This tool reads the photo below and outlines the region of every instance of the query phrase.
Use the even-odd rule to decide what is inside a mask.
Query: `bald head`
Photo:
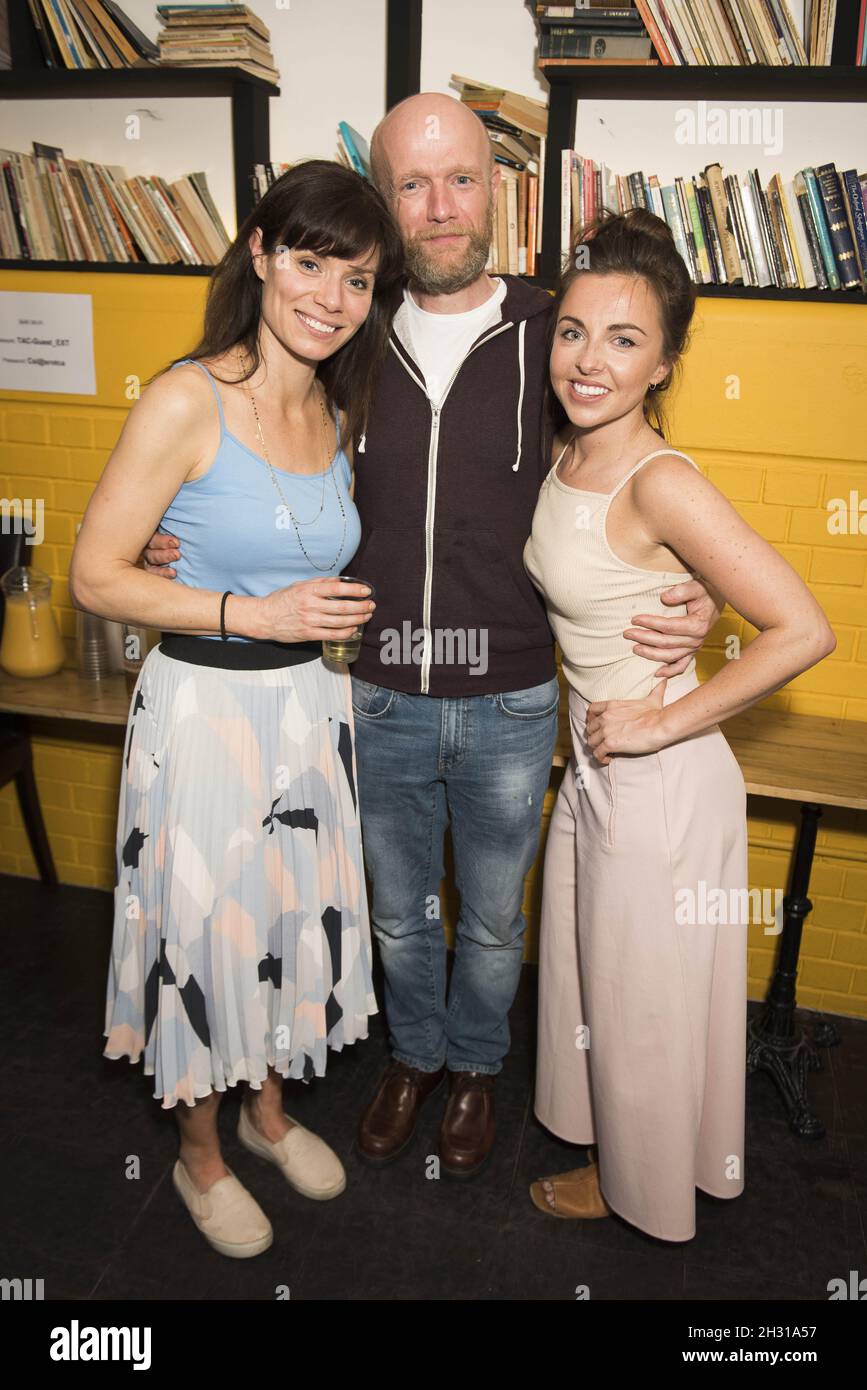
[[[492,149],[484,125],[472,111],[455,98],[441,93],[420,93],[407,98],[391,109],[374,130],[370,145],[372,179],[387,200],[392,202],[401,177],[428,168],[432,159],[438,167],[466,165],[477,169],[488,183],[494,166]]]
[[[439,93],[421,93],[406,99],[393,108],[378,125],[371,140],[371,176],[395,215],[403,241],[408,276],[413,287],[430,296],[453,296],[477,283],[484,299],[484,273],[491,246],[494,202],[501,177],[484,124],[455,98]]]

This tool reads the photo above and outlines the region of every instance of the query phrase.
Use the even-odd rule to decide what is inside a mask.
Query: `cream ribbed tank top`
[[[661,662],[636,655],[631,649],[635,643],[621,635],[637,612],[685,615],[687,605],[664,605],[658,595],[674,584],[693,577],[692,573],[648,570],[633,566],[618,558],[609,547],[605,530],[607,513],[612,501],[631,477],[649,460],[663,453],[674,453],[699,468],[688,456],[670,448],[661,448],[639,460],[611,493],[604,494],[570,487],[556,475],[567,444],[542,484],[523,558],[527,573],[544,598],[550,625],[562,652],[563,671],[570,684],[587,700],[644,698],[659,681],[653,674]],[[695,670],[694,657],[687,670]]]

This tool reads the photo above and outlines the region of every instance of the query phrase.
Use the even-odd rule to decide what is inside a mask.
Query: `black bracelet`
[[[225,606],[227,597],[232,595],[232,591],[226,591],[222,596],[220,614],[220,628],[222,641],[228,640],[225,625]]]

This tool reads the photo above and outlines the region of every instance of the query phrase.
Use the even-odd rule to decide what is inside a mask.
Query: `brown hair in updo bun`
[[[663,337],[663,354],[672,364],[672,369],[653,391],[647,390],[643,405],[645,418],[654,430],[665,439],[665,414],[661,395],[668,390],[688,344],[690,327],[695,307],[696,291],[687,267],[677,249],[671,230],[665,221],[645,208],[634,208],[619,214],[605,210],[574,233],[569,259],[563,271],[555,294],[549,345],[550,350],[562,301],[574,281],[582,274],[616,274],[640,276],[648,283],[658,301]],[[559,401],[550,390],[555,430],[567,419]],[[576,267],[579,249],[586,246],[586,266]]]

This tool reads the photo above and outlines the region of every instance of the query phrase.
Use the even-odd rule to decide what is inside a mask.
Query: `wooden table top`
[[[120,725],[126,725],[134,679],[128,689],[126,673],[114,673],[98,680],[87,680],[79,676],[76,668],[74,643],[66,638],[67,661],[61,671],[53,675],[35,678],[13,677],[0,667],[0,711],[43,717]]]
[[[754,707],[721,726],[741,767],[748,792],[795,801],[867,809],[867,722],[766,710]],[[75,669],[72,643],[67,643],[68,665],[54,676],[33,679],[15,678],[0,670],[0,711],[108,725],[126,725],[132,684],[122,672],[97,681],[82,680]],[[561,674],[560,725],[553,765],[566,766],[572,753],[568,719],[567,685]]]
[[[788,800],[867,810],[867,721],[845,720],[831,717],[796,714],[754,707],[720,725],[740,765],[748,792]],[[554,766],[565,766],[573,753],[568,718],[567,688],[561,675],[560,720]]]

